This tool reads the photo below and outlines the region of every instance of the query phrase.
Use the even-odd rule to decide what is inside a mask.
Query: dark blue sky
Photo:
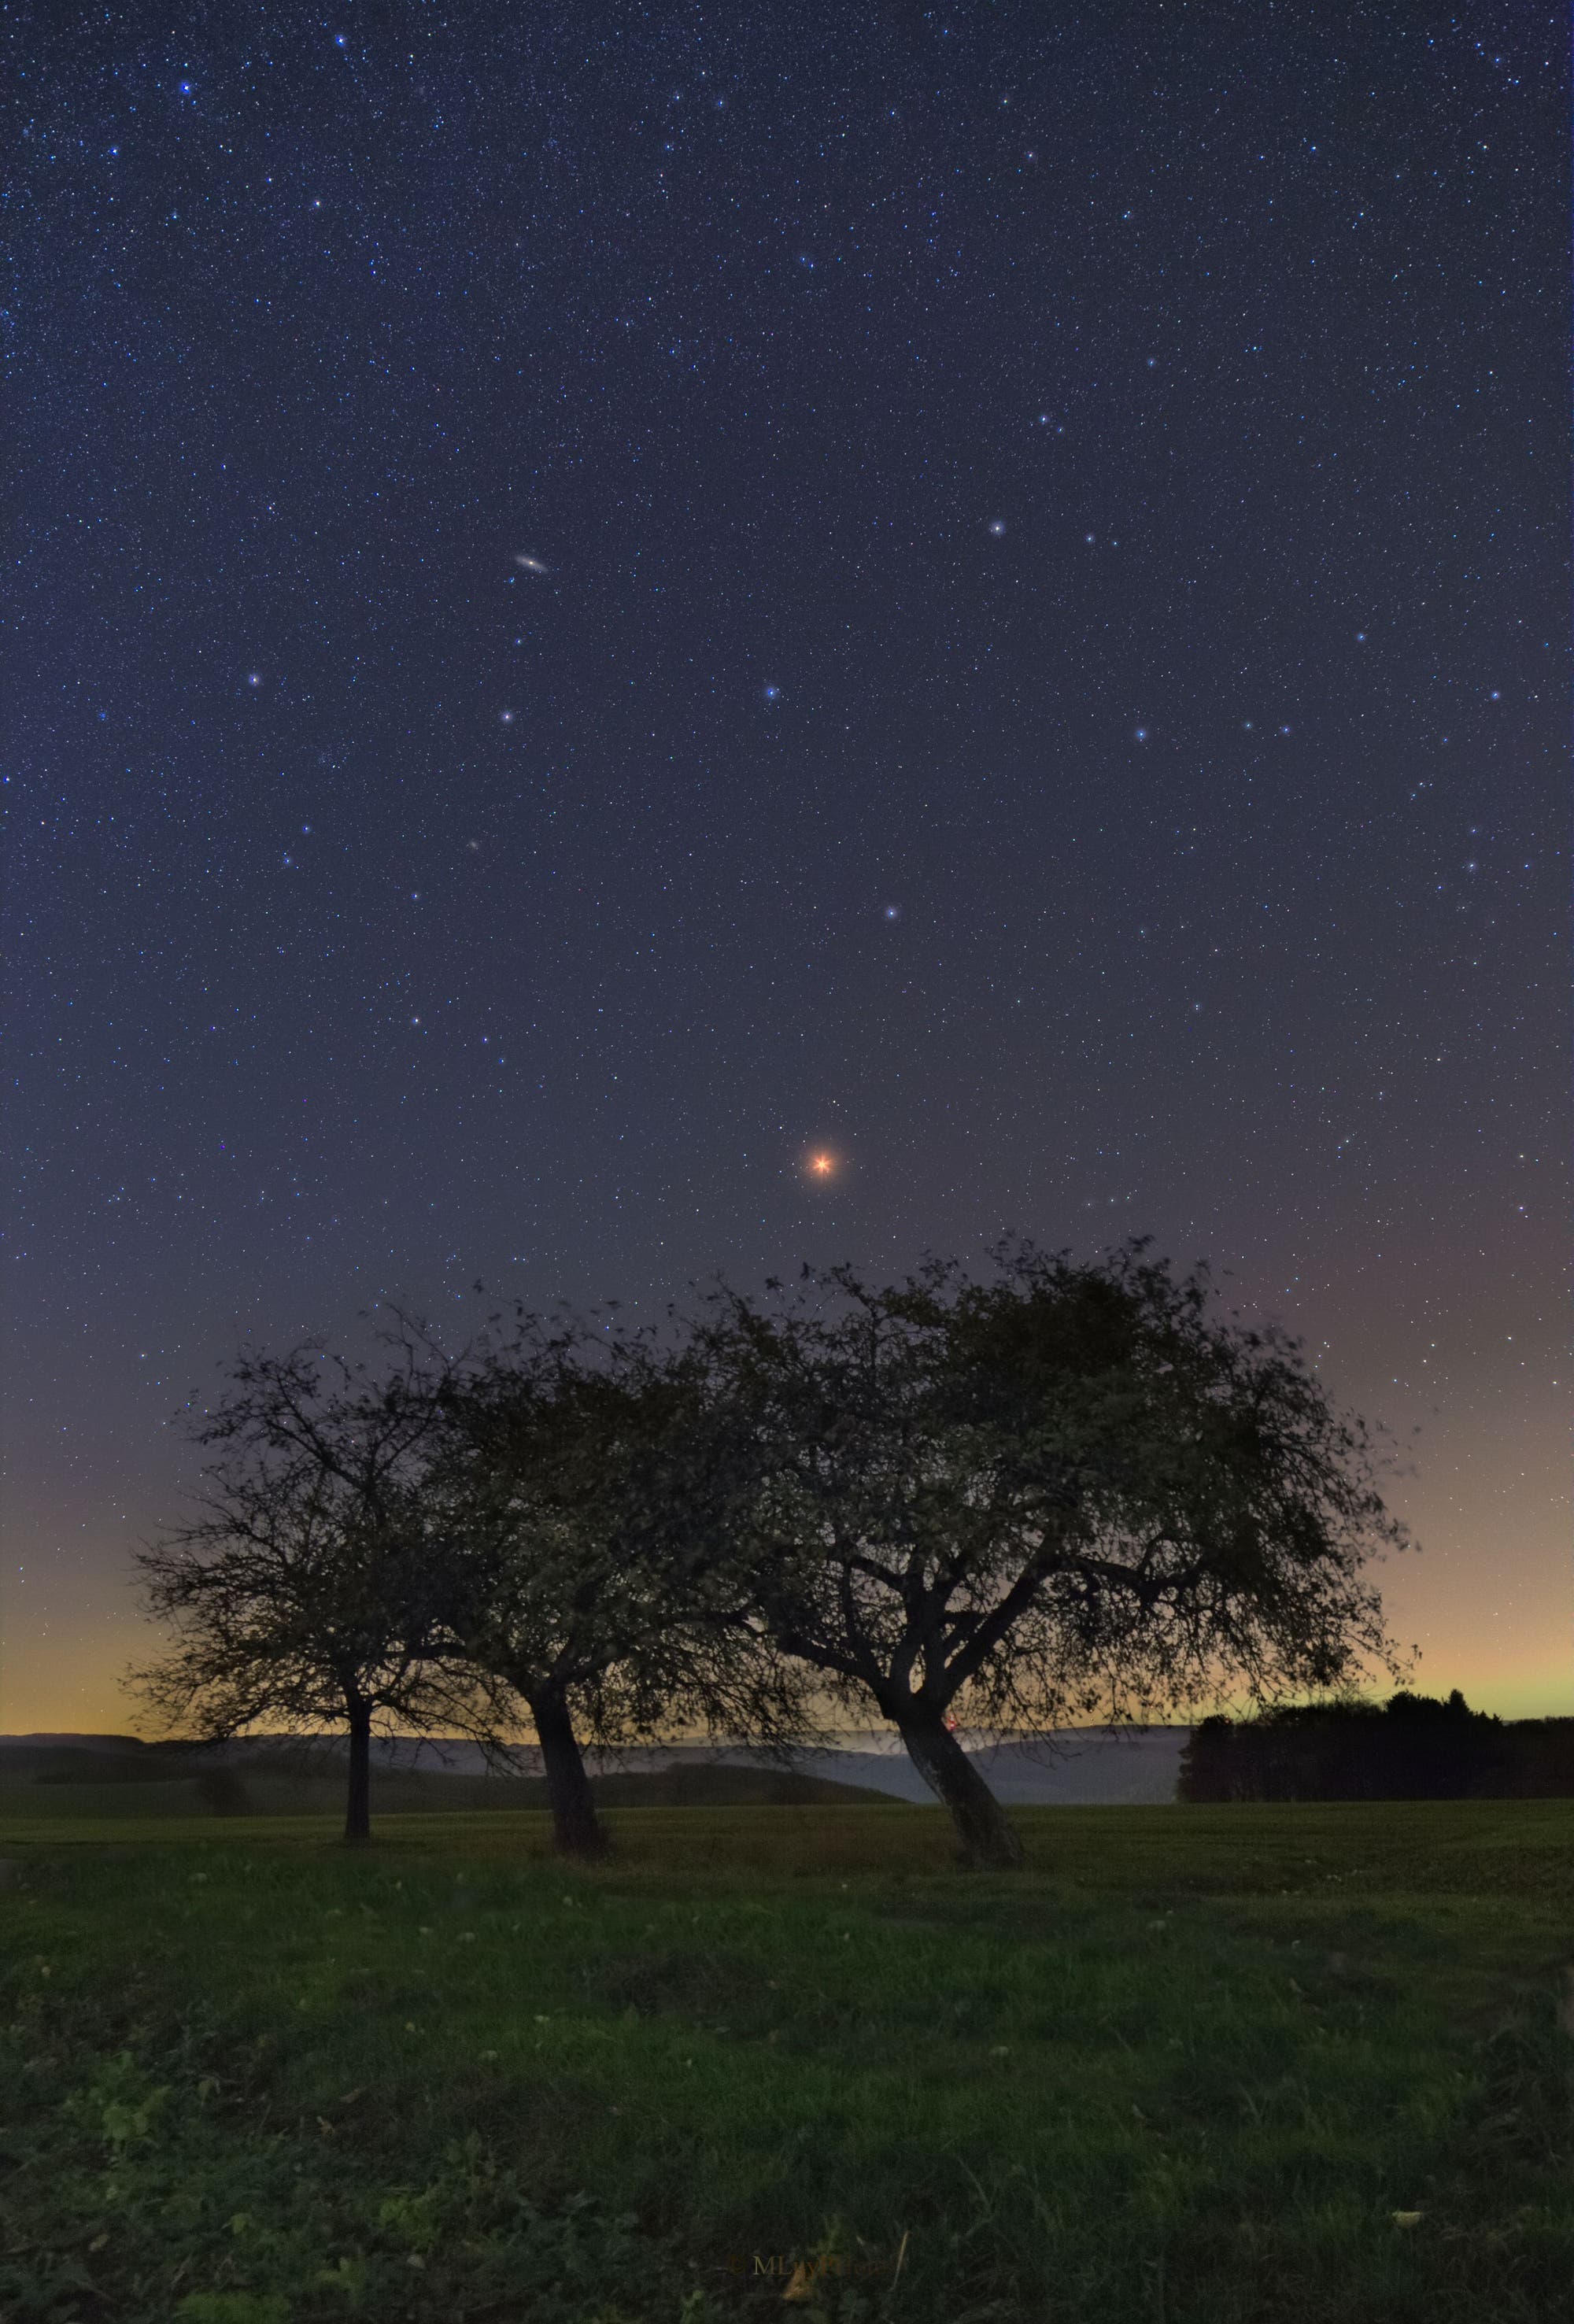
[[[1136,1229],[1308,1333],[1336,1389],[1416,1441],[1404,1506],[1428,1554],[1395,1574],[1395,1628],[1428,1647],[1421,1682],[1507,1709],[1569,1710],[1566,1465],[1568,190],[1566,30],[1552,8],[920,5],[510,9],[393,1],[330,9],[106,11],[62,37],[14,32],[20,518],[14,572],[9,1488],[3,1727],[124,1725],[112,1675],[137,1646],[124,1551],[179,1504],[192,1466],[169,1418],[247,1333],[275,1345],[394,1296],[467,1333],[475,1279],[526,1298],[656,1300],[721,1265],[747,1283],[809,1258],[903,1270],[929,1248],[971,1257],[1006,1229],[1088,1250]]]

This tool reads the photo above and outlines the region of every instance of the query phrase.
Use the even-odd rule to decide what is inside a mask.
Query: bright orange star
[[[833,1156],[824,1152],[815,1152],[809,1159],[808,1167],[811,1175],[823,1179],[834,1174],[835,1163]]]

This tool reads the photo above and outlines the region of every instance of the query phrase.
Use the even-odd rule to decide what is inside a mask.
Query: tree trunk
[[[563,1690],[550,1686],[527,1696],[540,1748],[549,1807],[553,1815],[556,1846],[563,1855],[591,1858],[603,1853],[607,1844],[596,1813],[572,1718]]]
[[[951,1812],[959,1836],[964,1862],[977,1869],[1013,1869],[1020,1867],[1024,1858],[1020,1840],[996,1798],[938,1713],[905,1702],[892,1713],[914,1765]]]
[[[370,1748],[372,1705],[356,1698],[348,1704],[349,1744],[347,1803],[344,1839],[349,1844],[366,1842],[370,1837]]]

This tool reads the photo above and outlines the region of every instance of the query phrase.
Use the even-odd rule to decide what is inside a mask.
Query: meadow
[[[592,1870],[560,1864],[539,1812],[383,1813],[368,1849],[345,1851],[328,1816],[136,1815],[123,1789],[114,1814],[3,1815],[0,1848],[0,2319],[11,2324],[706,2324],[785,2311],[817,2324],[1514,2324],[1574,2313],[1574,2043],[1559,2022],[1574,1902],[1574,1803],[1542,1801],[1017,1811],[1030,1865],[1011,1877],[963,1875],[939,1812],[888,1804],[610,1808],[613,1854]]]

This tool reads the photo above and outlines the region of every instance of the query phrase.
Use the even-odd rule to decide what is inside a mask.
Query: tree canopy
[[[602,1845],[581,1747],[702,1729],[780,1750],[824,1738],[821,1714],[857,1707],[890,1723],[954,1820],[970,1861],[1010,1866],[1020,1844],[955,1731],[959,1721],[1043,1739],[1072,1719],[1142,1720],[1244,1689],[1254,1702],[1347,1685],[1374,1664],[1400,1674],[1367,1567],[1406,1536],[1380,1498],[1371,1434],[1335,1405],[1299,1342],[1220,1311],[1205,1268],[1180,1277],[1139,1238],[1091,1262],[1025,1243],[999,1247],[982,1277],[939,1259],[885,1286],[844,1265],[752,1297],[723,1286],[665,1333],[544,1323],[519,1310],[513,1337],[449,1360],[406,1323],[380,1377],[310,1348],[233,1365],[227,1395],[194,1428],[215,1455],[202,1517],[140,1558],[150,1608],[175,1626],[172,1654],[139,1678],[150,1701],[216,1735],[256,1721],[342,1718],[351,1732],[350,1835],[365,1833],[372,1715],[462,1727],[492,1747],[527,1712],[539,1746],[560,1847],[592,1853]]]
[[[170,1626],[173,1645],[159,1661],[132,1674],[132,1683],[158,1717],[207,1739],[224,1739],[262,1722],[299,1729],[328,1720],[347,1728],[350,1751],[345,1838],[362,1840],[369,1831],[370,1736],[378,1711],[419,1728],[452,1719],[464,1689],[445,1644],[450,1637],[452,1570],[432,1532],[433,1506],[424,1486],[440,1416],[433,1380],[409,1343],[381,1379],[310,1344],[284,1356],[244,1355],[229,1367],[226,1394],[189,1424],[195,1442],[214,1451],[197,1520],[135,1553],[146,1609]]]
[[[1180,1279],[1138,1240],[1091,1264],[1022,1245],[999,1250],[988,1280],[936,1261],[895,1286],[876,1286],[848,1268],[806,1274],[796,1297],[716,1294],[696,1333],[716,1394],[730,1406],[751,1481],[738,1519],[757,1606],[781,1649],[813,1667],[842,1702],[871,1704],[899,1730],[924,1775],[952,1809],[971,1858],[1008,1865],[1020,1855],[1017,1840],[949,1726],[951,1717],[1041,1736],[1071,1715],[1137,1718],[1243,1683],[1253,1695],[1336,1683],[1368,1657],[1395,1666],[1365,1562],[1404,1538],[1376,1492],[1368,1432],[1335,1408],[1296,1342],[1217,1314],[1204,1271]]]
[[[580,1747],[649,1738],[678,1725],[742,1730],[767,1743],[807,1730],[800,1683],[752,1613],[726,1533],[727,1444],[704,1401],[703,1378],[686,1352],[640,1335],[548,1330],[526,1316],[514,1341],[444,1384],[442,1451],[428,1483],[464,1577],[455,1637],[503,1722],[510,1693],[526,1705],[539,1747],[560,1848],[592,1853],[603,1845]]]

